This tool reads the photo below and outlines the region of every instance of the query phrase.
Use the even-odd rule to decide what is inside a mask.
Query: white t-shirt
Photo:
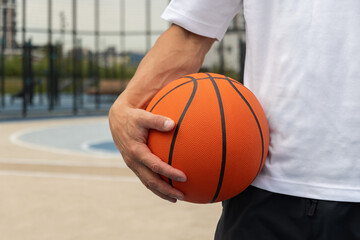
[[[246,24],[247,45],[245,69],[245,84],[259,99],[268,118],[270,129],[270,141],[269,156],[261,173],[253,183],[254,186],[274,192],[303,197],[328,200],[360,202],[360,0],[354,0],[300,0],[273,0],[269,1],[239,0],[173,0],[162,15],[163,18],[200,35],[221,39],[234,15],[243,7]]]

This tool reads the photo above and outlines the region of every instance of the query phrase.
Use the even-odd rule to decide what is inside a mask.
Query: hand
[[[176,202],[176,199],[183,200],[184,194],[171,186],[158,175],[160,174],[176,181],[186,182],[186,178],[185,174],[179,170],[172,167],[153,154],[146,144],[148,136],[149,129],[155,129],[159,131],[171,131],[175,125],[173,121],[165,117],[153,114],[144,110],[131,107],[121,102],[121,95],[109,111],[109,123],[114,142],[122,155],[124,160],[127,165],[138,177],[147,188],[160,197],[171,202]]]
[[[174,24],[159,37],[155,44],[142,60],[135,74],[124,91],[115,102],[111,108],[109,114],[109,119],[110,127],[114,141],[128,167],[136,174],[145,186],[161,198],[174,202],[178,199],[183,200],[184,194],[171,186],[159,176],[159,174],[176,181],[186,181],[186,177],[184,173],[179,170],[174,168],[163,161],[153,154],[146,144],[148,136],[149,129],[154,129],[160,131],[171,131],[174,127],[174,122],[165,117],[153,114],[143,110],[159,90],[171,81],[187,74],[197,72],[200,68],[203,62],[205,56],[215,40],[194,34]]]

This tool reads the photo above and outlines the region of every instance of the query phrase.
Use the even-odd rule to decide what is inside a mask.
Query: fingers
[[[186,175],[180,170],[176,169],[164,162],[152,153],[148,147],[145,143],[134,143],[129,147],[130,151],[129,157],[132,159],[135,159],[140,162],[146,166],[151,170],[156,173],[160,174],[168,178],[178,181],[185,182],[186,180]],[[138,127],[140,129],[150,129],[148,128],[156,129],[162,131],[169,131],[173,128],[175,124],[172,120],[162,116],[153,114],[145,111],[139,110]]]
[[[159,131],[163,131],[165,132],[170,131],[174,128],[175,124],[175,122],[169,118],[160,115],[156,115],[146,111],[142,111],[141,114],[141,116],[139,118],[139,124],[148,129],[154,129]]]
[[[128,106],[119,104],[111,108],[109,115],[109,122],[112,135],[115,143],[129,168],[134,172],[145,186],[158,196],[171,202],[176,202],[177,199],[183,199],[184,197],[183,193],[171,186],[158,175],[160,174],[175,181],[186,181],[186,175],[181,171],[172,167],[153,154],[146,144],[149,131],[149,129],[155,129],[159,131],[171,131],[175,125],[174,121],[162,116],[153,114],[141,109],[135,109]]]
[[[162,179],[161,180],[160,176],[142,165],[132,161],[130,159],[126,159],[126,162],[129,161],[133,163],[129,165],[129,166],[138,177],[145,186],[155,194],[160,197],[164,199],[174,203],[178,200],[183,200],[184,198],[184,194],[180,191],[172,187],[166,182]]]
[[[181,171],[171,166],[164,162],[155,155],[151,153],[151,152],[148,147],[144,144],[138,144],[138,147],[135,147],[136,150],[132,152],[131,158],[136,160],[144,165],[148,168],[155,173],[159,174],[171,179],[176,180],[174,181],[184,182],[187,180],[185,174]]]

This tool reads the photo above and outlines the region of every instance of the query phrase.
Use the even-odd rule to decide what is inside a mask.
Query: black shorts
[[[360,240],[360,203],[339,202],[310,199],[279,194],[270,192],[251,186],[237,196],[229,200],[223,202],[223,211],[216,230],[215,237],[216,240]]]

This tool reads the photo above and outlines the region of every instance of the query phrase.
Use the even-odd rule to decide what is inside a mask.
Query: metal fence
[[[64,0],[60,1],[46,0],[1,0],[0,5],[1,40],[0,63],[0,118],[19,117],[58,114],[82,114],[107,112],[115,98],[124,88],[127,82],[132,76],[139,62],[154,43],[159,35],[168,27],[168,23],[161,20],[159,16],[169,2],[168,0]],[[237,76],[240,81],[242,77],[244,50],[244,24],[240,13],[232,23],[226,36],[222,42],[215,44],[204,63],[204,69]],[[235,60],[230,60],[232,54]]]

